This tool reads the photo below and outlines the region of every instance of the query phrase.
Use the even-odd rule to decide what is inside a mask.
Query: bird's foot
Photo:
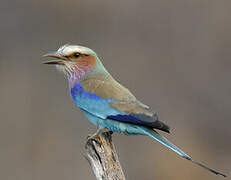
[[[90,134],[87,136],[87,140],[95,139],[97,135],[98,137],[98,134],[96,133],[92,134]]]
[[[94,134],[90,135],[87,136],[87,140],[94,139],[98,136],[103,133],[109,132],[110,131],[106,128],[102,128],[104,129],[98,129]]]

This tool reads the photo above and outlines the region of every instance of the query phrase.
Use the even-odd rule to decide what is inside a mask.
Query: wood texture
[[[87,140],[85,147],[85,156],[89,163],[95,175],[97,180],[125,180],[125,177],[118,159],[118,157],[116,153],[115,148],[112,142],[112,133],[108,132],[107,133],[103,133],[103,134]]]

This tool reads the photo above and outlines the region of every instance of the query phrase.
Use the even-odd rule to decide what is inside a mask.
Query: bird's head
[[[44,57],[51,57],[56,59],[44,62],[44,64],[56,65],[57,69],[61,70],[68,77],[69,81],[73,82],[77,82],[84,78],[93,72],[96,72],[107,73],[106,69],[104,68],[97,55],[94,51],[89,48],[77,45],[65,45],[61,47],[56,51],[51,52],[44,55]]]

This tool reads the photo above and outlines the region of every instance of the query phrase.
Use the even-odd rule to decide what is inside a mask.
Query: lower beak
[[[61,60],[49,60],[51,61],[47,61],[43,62],[43,64],[47,64],[56,65],[64,65],[64,62]]]
[[[42,56],[45,57],[50,57],[57,58],[57,60],[51,60],[43,62],[43,64],[47,64],[58,65],[64,65],[64,61],[63,63],[64,60],[61,58],[63,58],[61,54],[56,51],[48,53]]]

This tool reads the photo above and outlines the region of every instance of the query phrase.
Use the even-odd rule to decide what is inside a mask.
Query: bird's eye
[[[75,53],[72,55],[76,58],[77,58],[81,55],[79,53]]]

